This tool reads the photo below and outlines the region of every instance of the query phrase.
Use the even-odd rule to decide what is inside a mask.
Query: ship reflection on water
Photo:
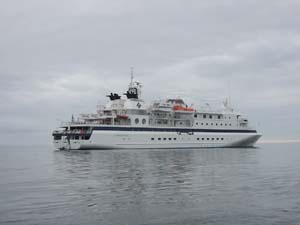
[[[65,187],[61,195],[68,198],[71,205],[76,204],[80,205],[83,211],[88,209],[87,213],[96,213],[102,222],[114,224],[135,224],[154,223],[173,221],[181,221],[185,218],[197,220],[199,213],[206,213],[214,208],[217,201],[219,210],[225,210],[225,205],[236,203],[239,199],[240,179],[245,175],[240,166],[256,164],[256,149],[211,149],[191,150],[185,150],[152,150],[78,151],[56,151],[54,157],[57,175]],[[230,201],[226,202],[229,197],[227,193],[233,191],[230,189],[236,189],[237,193],[231,193]],[[251,170],[246,173],[252,174]]]

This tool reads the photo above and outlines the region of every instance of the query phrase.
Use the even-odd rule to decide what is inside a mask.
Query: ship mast
[[[133,72],[134,68],[132,66],[131,68],[131,86],[133,86],[133,78],[134,80]]]

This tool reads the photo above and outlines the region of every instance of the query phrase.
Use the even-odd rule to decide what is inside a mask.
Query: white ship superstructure
[[[82,114],[75,120],[72,116],[72,121],[65,123],[58,129],[53,132],[54,142],[54,146],[58,149],[112,149],[137,148],[141,149],[146,148],[190,148],[213,147],[252,147],[261,136],[257,131],[250,126],[247,118],[233,111],[225,100],[222,110],[196,109],[187,106],[183,100],[178,98],[156,101],[148,107],[141,98],[141,91],[142,85],[138,82],[134,81],[132,77],[127,91],[124,98],[115,93],[108,94],[109,100],[106,106],[98,107],[96,114]]]

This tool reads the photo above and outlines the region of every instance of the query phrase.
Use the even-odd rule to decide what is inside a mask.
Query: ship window
[[[219,138],[216,138],[216,140],[219,140]]]
[[[227,124],[224,125],[227,126]]]
[[[224,138],[221,138],[221,140],[224,140]]]
[[[139,123],[139,119],[137,117],[135,120],[136,125],[137,124]]]
[[[216,123],[216,126],[218,126],[218,123]]]
[[[198,122],[195,124],[198,125]]]
[[[209,118],[212,119],[212,115],[209,115]]]
[[[208,137],[207,140],[210,140]]]
[[[85,140],[89,140],[89,136],[85,136]]]
[[[202,138],[202,140],[205,140],[205,138]]]
[[[79,140],[79,136],[75,136],[75,139],[78,140]]]
[[[154,140],[154,138],[151,138],[151,140]]]
[[[208,123],[205,124],[208,125]]]
[[[176,140],[176,138],[173,138],[173,140]]]
[[[214,138],[211,139],[214,140]]]
[[[166,140],[166,138],[163,138],[163,140]]]
[[[231,126],[231,124],[228,125]]]
[[[61,140],[61,136],[54,136],[54,140]]]
[[[221,119],[221,117],[222,116],[218,115],[218,119]]]
[[[199,140],[199,138],[196,139]]]
[[[144,119],[146,118],[142,119],[142,124],[145,124],[146,123],[146,119]]]
[[[158,140],[161,140],[161,138],[158,138]]]
[[[213,123],[210,124],[213,126]]]
[[[203,123],[200,124],[203,125]]]
[[[172,140],[172,138],[169,138],[169,140]]]
[[[206,118],[206,115],[204,113],[203,118]]]
[[[228,118],[231,119],[231,117]]]
[[[197,118],[197,114],[194,114],[194,117]]]
[[[222,122],[220,125],[223,126]]]

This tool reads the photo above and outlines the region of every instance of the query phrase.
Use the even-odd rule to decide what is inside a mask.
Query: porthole
[[[200,138],[197,138],[198,141]]]
[[[151,140],[154,140],[154,138],[151,138]]]
[[[209,138],[206,139],[209,140]]]
[[[212,119],[212,115],[209,115],[209,118]]]
[[[137,124],[139,123],[139,119],[137,117],[135,120],[136,125]]]
[[[172,138],[169,138],[169,140],[172,140]]]
[[[173,138],[173,140],[176,140],[176,138]]]
[[[142,124],[145,124],[146,123],[146,119],[144,119],[146,118],[142,119]]]
[[[161,140],[161,138],[158,138],[158,140]]]
[[[214,138],[211,139],[214,140]]]
[[[205,138],[202,138],[202,140],[205,140]]]
[[[163,140],[166,140],[166,138],[163,138]]]

